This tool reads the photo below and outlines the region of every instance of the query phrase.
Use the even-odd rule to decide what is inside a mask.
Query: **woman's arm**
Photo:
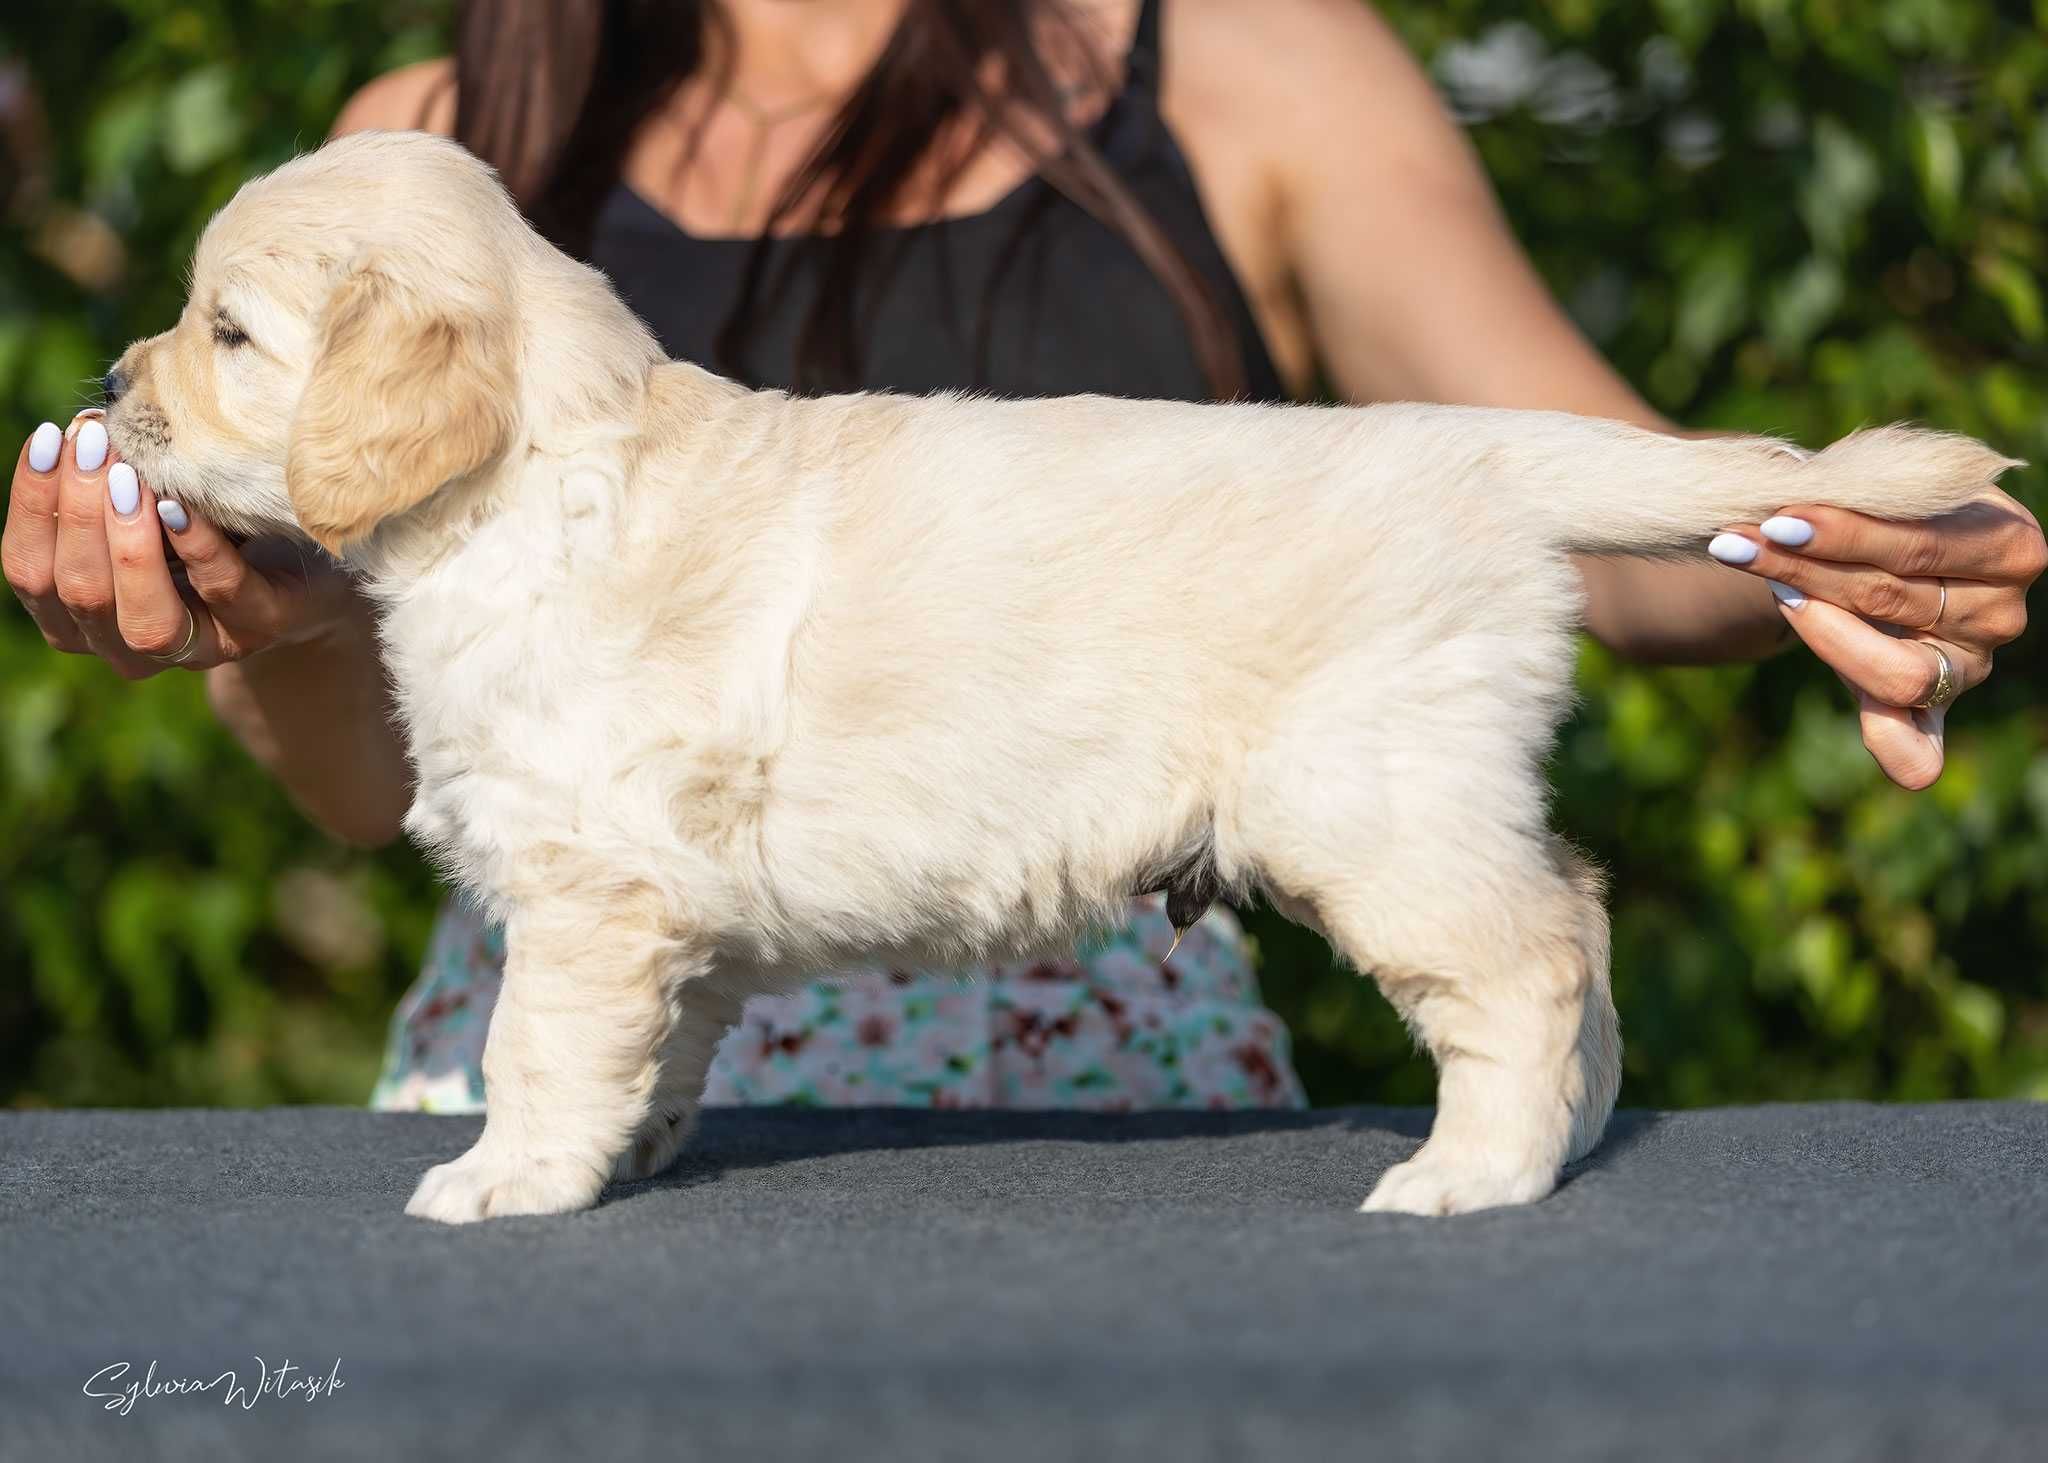
[[[1257,114],[1271,130],[1262,150],[1272,161],[1284,256],[1300,293],[1319,357],[1345,397],[1357,400],[1416,400],[1571,411],[1675,431],[1589,344],[1559,307],[1513,238],[1471,146],[1399,39],[1359,0],[1274,0],[1259,10],[1265,44],[1244,57]],[[1787,631],[1765,584],[1705,560],[1694,565],[1583,558],[1590,632],[1622,655],[1664,662],[1706,662],[1761,656],[1788,642]]]
[[[207,696],[219,720],[284,787],[304,814],[334,837],[367,848],[395,840],[411,798],[411,775],[375,641],[369,606],[350,589],[335,618],[302,641],[268,648],[243,660],[222,664],[207,672]]]
[[[370,608],[350,590],[334,615],[313,635],[217,666],[206,673],[209,700],[220,720],[260,764],[270,771],[312,820],[341,840],[374,847],[396,839],[411,796],[411,775],[375,643]],[[332,135],[376,128],[449,127],[453,109],[447,62],[431,62],[387,74],[364,88],[345,107]]]
[[[1344,391],[1361,399],[1404,398],[1561,409],[1672,430],[1595,352],[1560,311],[1509,233],[1473,151],[1397,38],[1358,0],[1269,0],[1258,9],[1263,46],[1238,45],[1230,73],[1246,77],[1270,170],[1281,257],[1303,300],[1317,348]],[[1859,703],[1863,741],[1886,774],[1908,789],[1930,784],[1943,768],[1945,707],[1929,707],[1931,692],[1969,689],[1990,674],[1991,654],[2025,626],[2025,592],[2048,564],[2048,542],[2025,507],[1989,487],[1979,504],[1927,524],[1891,524],[1821,506],[1786,505],[1771,536],[1739,523],[1715,541],[1730,567],[1582,560],[1592,632],[1624,655],[1663,661],[1714,661],[1762,654],[1794,633],[1849,686]]]

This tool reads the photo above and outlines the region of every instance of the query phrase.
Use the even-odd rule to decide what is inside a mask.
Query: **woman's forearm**
[[[306,815],[335,837],[360,846],[376,847],[396,838],[411,796],[411,772],[393,713],[387,680],[377,655],[368,607],[355,600],[349,614],[319,635],[302,643],[272,648],[242,661],[219,666],[208,672],[208,697],[218,717],[258,762],[271,771]]]
[[[1587,590],[1587,631],[1608,647],[1628,660],[1669,664],[1705,664],[1767,657],[1790,643],[1789,631],[1765,582],[1706,561],[1694,565],[1655,559],[1579,557],[1576,562]]]

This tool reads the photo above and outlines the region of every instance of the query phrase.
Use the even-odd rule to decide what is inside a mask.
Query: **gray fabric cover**
[[[476,1121],[330,1110],[0,1113],[0,1458],[354,1459],[376,1457],[772,1459],[1314,1456],[1864,1460],[2048,1458],[2048,1105],[1956,1104],[1926,1107],[1800,1106],[1620,1116],[1603,1148],[1544,1204],[1444,1221],[1357,1215],[1359,1198],[1427,1130],[1424,1112],[1346,1109],[1285,1116],[715,1112],[677,1171],[609,1194],[594,1213],[450,1229],[402,1217],[402,1204],[424,1168],[467,1147]],[[338,1357],[344,1389],[316,1402],[158,1396],[119,1416],[82,1394],[89,1376],[119,1359],[169,1375],[257,1374],[252,1354],[325,1373]]]

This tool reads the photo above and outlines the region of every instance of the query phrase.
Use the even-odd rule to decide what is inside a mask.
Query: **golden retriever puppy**
[[[508,927],[509,961],[485,1056],[489,1117],[473,1149],[424,1175],[408,1211],[447,1223],[588,1207],[609,1180],[662,1170],[686,1134],[714,1046],[748,995],[853,962],[952,963],[1059,948],[1170,873],[1270,898],[1374,977],[1440,1065],[1439,1109],[1428,1142],[1373,1187],[1365,1208],[1440,1215],[1540,1199],[1603,1132],[1620,1073],[1599,880],[1547,830],[1543,759],[1569,700],[1581,590],[1567,553],[1690,553],[1720,527],[1816,500],[1901,519],[1958,508],[2009,464],[1971,439],[1895,428],[1856,435],[1809,459],[1766,440],[1684,440],[1563,414],[1408,405],[1354,408],[761,393],[668,359],[602,278],[531,232],[488,169],[449,141],[389,132],[348,137],[248,184],[205,232],[181,321],[126,352],[111,438],[155,488],[242,532],[301,534],[344,558],[372,595],[419,782],[406,827]]]

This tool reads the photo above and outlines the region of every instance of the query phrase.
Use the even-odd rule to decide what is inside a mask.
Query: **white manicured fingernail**
[[[189,527],[189,520],[185,510],[177,502],[167,499],[160,499],[157,504],[157,511],[161,521],[168,530],[174,533],[180,533]]]
[[[125,462],[117,462],[109,469],[107,483],[110,500],[117,516],[125,520],[135,516],[139,508],[140,499],[138,478],[132,466]]]
[[[97,418],[85,422],[79,431],[74,448],[74,457],[76,465],[81,472],[97,472],[105,462],[108,450],[108,440],[104,425]]]
[[[73,439],[85,422],[104,416],[100,408],[86,408],[79,412],[65,429],[63,434],[66,441]]]
[[[1793,587],[1774,580],[1767,580],[1770,590],[1779,602],[1789,610],[1798,610],[1806,604],[1806,596]]]
[[[44,422],[35,431],[30,440],[28,452],[28,462],[31,469],[39,473],[48,473],[55,467],[63,441],[63,433],[53,422]]]
[[[1764,521],[1760,526],[1761,534],[1775,544],[1790,548],[1802,547],[1811,542],[1814,536],[1814,530],[1811,524],[1803,519],[1787,516],[1775,516]]]
[[[1746,565],[1755,559],[1759,551],[1755,544],[1738,534],[1724,533],[1713,538],[1708,545],[1709,554],[1722,563],[1732,565]]]

